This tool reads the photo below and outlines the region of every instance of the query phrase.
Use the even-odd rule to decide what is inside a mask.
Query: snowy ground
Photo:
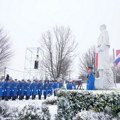
[[[118,84],[116,84],[115,87],[116,89],[120,89],[120,83]]]
[[[30,105],[41,106],[42,104],[45,100],[42,98],[42,100],[38,100],[38,98],[37,98],[34,100],[29,99],[31,100],[21,100],[23,101],[18,100],[14,101],[10,100],[11,101],[5,101],[5,103],[7,103],[11,108],[16,107],[19,109],[21,109],[26,105]],[[55,114],[57,114],[57,105],[48,105],[51,116],[51,120],[54,120]],[[116,87],[118,89],[120,89],[120,84],[117,84]],[[46,99],[52,99],[55,97],[53,96],[49,97]],[[86,89],[86,85],[84,82],[83,87],[85,89]]]
[[[115,89],[119,89],[120,91],[120,82],[119,84],[115,84],[114,87]],[[82,83],[84,84],[82,85],[85,91],[86,89],[86,83]]]

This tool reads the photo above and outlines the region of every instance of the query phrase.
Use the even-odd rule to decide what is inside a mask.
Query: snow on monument
[[[110,66],[110,61],[109,50],[110,48],[109,37],[108,33],[106,29],[106,24],[105,26],[104,24],[100,26],[100,30],[101,32],[99,37],[98,38],[97,48],[98,56],[98,66],[99,78],[96,78],[96,80],[95,85],[97,89],[111,89],[113,87],[114,83],[114,79],[112,70]]]

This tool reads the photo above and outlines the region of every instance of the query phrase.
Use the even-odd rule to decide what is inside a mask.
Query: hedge
[[[87,111],[92,110],[96,112],[102,112],[115,116],[117,116],[120,111],[120,92],[118,91],[69,91],[61,90],[57,92],[58,100],[58,108],[56,118],[56,120],[72,120],[74,116],[76,116],[77,113],[82,111],[85,110]]]

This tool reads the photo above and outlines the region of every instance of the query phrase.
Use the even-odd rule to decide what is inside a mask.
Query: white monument
[[[112,70],[110,66],[110,59],[109,52],[110,46],[108,33],[106,29],[106,27],[104,24],[100,26],[100,31],[101,31],[100,35],[98,39],[97,47],[98,57],[98,66],[99,78],[96,78],[95,85],[97,89],[112,89],[112,88],[114,84],[114,79]]]

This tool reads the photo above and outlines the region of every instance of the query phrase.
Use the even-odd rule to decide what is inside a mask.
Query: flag
[[[120,54],[120,50],[116,50],[116,57]]]
[[[115,63],[117,65],[120,61],[120,50],[116,50],[116,57],[114,61],[114,65]]]

